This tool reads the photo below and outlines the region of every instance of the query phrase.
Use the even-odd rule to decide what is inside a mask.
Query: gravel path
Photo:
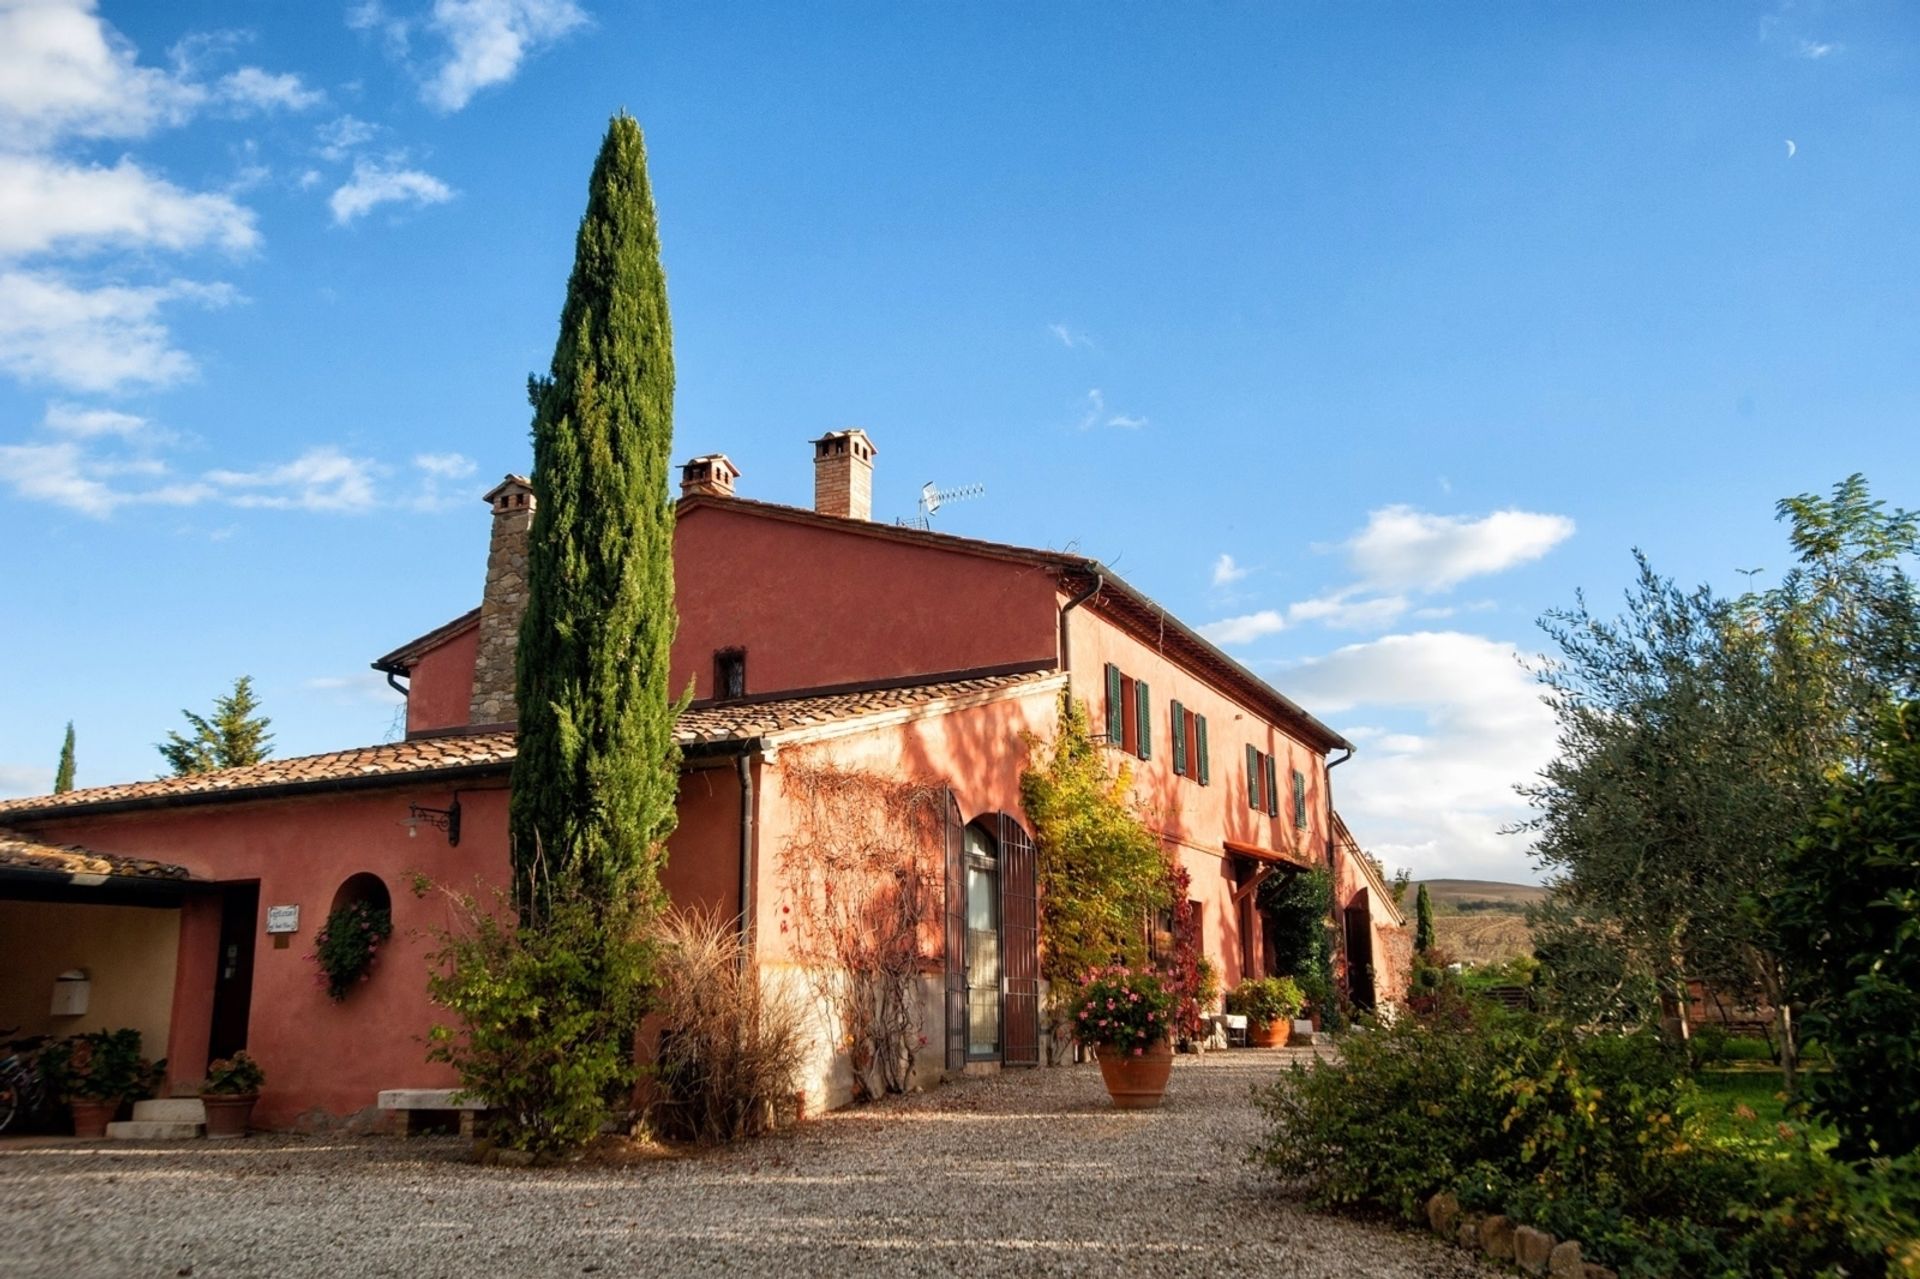
[[[1474,1277],[1494,1274],[1423,1234],[1310,1213],[1288,1202],[1242,1156],[1258,1129],[1248,1086],[1271,1079],[1287,1051],[1238,1050],[1179,1060],[1162,1110],[1130,1114],[1111,1112],[1093,1066],[1004,1074],[825,1118],[796,1132],[720,1151],[638,1163],[521,1171],[473,1166],[457,1139],[258,1138],[231,1144],[16,1142],[0,1145],[0,1273],[21,1276],[405,1275],[422,1276],[718,1274],[806,1279],[842,1274],[1268,1274],[1312,1276]]]

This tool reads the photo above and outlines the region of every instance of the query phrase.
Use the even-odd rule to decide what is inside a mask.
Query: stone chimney
[[[510,474],[486,495],[493,517],[468,722],[475,726],[511,723],[517,719],[515,657],[519,630],[528,599],[528,541],[536,504],[528,478]]]
[[[681,493],[685,497],[704,495],[734,497],[734,482],[741,474],[724,454],[712,454],[694,458],[682,465]]]
[[[871,520],[872,460],[876,450],[864,430],[853,428],[827,434],[812,442],[815,450],[815,510],[820,514],[850,519]]]

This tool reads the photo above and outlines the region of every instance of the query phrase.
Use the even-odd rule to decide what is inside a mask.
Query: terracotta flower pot
[[[1138,1056],[1126,1055],[1122,1049],[1103,1046],[1099,1049],[1098,1063],[1115,1110],[1133,1110],[1159,1107],[1170,1075],[1173,1057],[1171,1046],[1164,1038]]]
[[[75,1098],[70,1102],[75,1136],[83,1138],[103,1138],[106,1134],[106,1126],[113,1120],[121,1105],[120,1099],[101,1099]]]
[[[1271,1022],[1251,1022],[1249,1029],[1250,1042],[1257,1047],[1273,1048],[1284,1047],[1289,1042],[1291,1030],[1291,1020],[1279,1019]]]
[[[202,1094],[200,1099],[205,1112],[205,1134],[210,1139],[235,1138],[245,1137],[249,1133],[251,1115],[258,1098],[258,1092],[242,1094]]]

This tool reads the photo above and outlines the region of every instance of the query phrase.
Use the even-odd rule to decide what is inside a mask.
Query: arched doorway
[[[948,1069],[959,1069],[969,1062],[997,1061],[1009,1065],[1039,1064],[1039,959],[1035,851],[1031,840],[1015,818],[995,812],[957,829],[949,828],[948,903]],[[950,809],[950,822],[958,824],[958,809]]]

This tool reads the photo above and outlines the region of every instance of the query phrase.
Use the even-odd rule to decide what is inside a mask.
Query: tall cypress
[[[668,489],[674,381],[670,324],[658,230],[640,127],[624,113],[612,119],[594,167],[549,375],[529,379],[536,507],[528,546],[528,602],[517,647],[518,751],[512,777],[510,820],[517,900],[524,917],[535,918],[553,896],[580,890],[590,902],[613,904],[633,894],[657,900],[665,840],[674,825],[679,755],[672,730],[678,710],[669,687],[670,648],[676,627],[672,564],[673,511]]]
[[[70,720],[66,726],[64,739],[59,758],[53,789],[53,794],[61,794],[74,790],[75,778],[75,733],[73,724]]]
[[[1434,946],[1434,921],[1432,905],[1427,886],[1421,883],[1418,890],[1416,901],[1416,925],[1415,946],[1416,952],[1424,954]]]

